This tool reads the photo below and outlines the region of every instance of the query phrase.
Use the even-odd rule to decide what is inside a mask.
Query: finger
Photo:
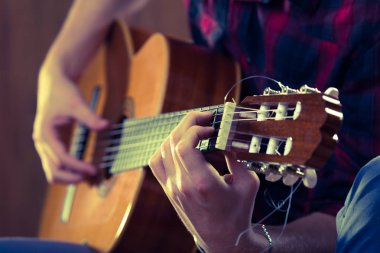
[[[227,183],[241,189],[248,190],[250,189],[256,192],[258,190],[260,183],[259,179],[256,173],[252,171],[248,170],[244,164],[236,160],[236,156],[232,153],[226,153],[226,155],[225,155],[228,168],[231,173],[230,175],[225,177],[227,181]]]
[[[173,178],[167,178],[166,176],[166,172],[163,160],[161,154],[161,150],[157,150],[150,160],[149,162],[149,166],[150,166],[154,175],[159,182],[164,191],[169,199],[172,203],[175,208],[176,204],[181,209],[183,209],[182,206],[181,202],[179,198],[179,193],[176,182],[171,179]]]
[[[171,145],[170,140],[166,140],[161,146],[160,151],[161,149],[161,165],[166,176],[166,181],[165,179],[163,188],[167,188],[167,192],[174,194],[173,198],[176,200],[183,195],[190,197],[191,193],[191,184],[187,174],[184,170],[182,166],[178,163]]]
[[[159,182],[164,191],[176,212],[191,234],[196,234],[196,231],[185,213],[183,205],[181,199],[181,194],[179,194],[178,189],[170,179],[167,179],[163,162],[160,149],[158,149],[152,157],[149,162],[149,166],[150,166],[154,175]]]
[[[241,210],[246,210],[247,212],[246,217],[251,217],[253,210],[257,193],[259,189],[260,183],[259,179],[256,173],[252,171],[247,170],[247,168],[241,163],[237,161],[235,156],[231,153],[226,153],[226,160],[228,168],[231,173],[229,176],[225,176],[225,181],[227,178],[227,184],[229,184],[232,190],[233,189],[240,194],[237,194],[242,197],[242,201],[240,202]],[[242,213],[243,217],[245,215]]]
[[[171,203],[173,207],[176,211],[182,222],[190,233],[198,238],[200,238],[199,234],[198,234],[196,229],[186,213],[183,203],[187,203],[182,201],[181,202],[180,198],[173,196],[177,196],[175,194],[166,190],[165,193],[167,194],[168,198]]]
[[[219,174],[205,159],[203,155],[200,151],[195,149],[196,144],[201,138],[205,138],[213,133],[214,129],[211,127],[192,126],[187,132],[175,148],[176,157],[178,158],[178,162],[183,168],[184,173],[190,178],[191,182],[183,180],[184,184],[180,189],[184,192],[184,195],[190,195],[199,204],[206,205],[215,192],[221,187],[220,183],[224,183]],[[188,183],[190,185],[189,189],[186,188]]]
[[[180,167],[175,163],[169,145],[169,141],[167,140],[162,144],[160,149],[156,151],[149,162],[149,164],[152,169],[153,173],[169,197],[177,201],[179,196],[185,194],[189,197],[189,191],[190,189],[189,184],[189,180],[186,175],[182,172]]]
[[[237,161],[236,155],[235,154],[230,152],[226,152],[225,154],[225,158],[230,172],[232,174],[236,177],[244,177],[248,175],[249,173],[249,171],[244,164],[244,163]]]
[[[59,169],[63,168],[67,168],[76,172],[76,173],[88,175],[92,176],[97,174],[97,169],[91,164],[77,159],[69,154],[68,153],[63,143],[58,138],[57,133],[53,130],[47,128],[43,135],[45,141],[38,144],[42,146],[43,152],[53,160]]]
[[[173,144],[171,145],[175,146],[175,152],[179,160],[189,173],[195,173],[198,169],[202,171],[201,167],[208,163],[206,161],[203,155],[200,151],[195,149],[201,139],[205,139],[211,136],[215,129],[211,127],[192,126],[186,133],[177,145],[174,140],[172,140]]]
[[[162,159],[161,153],[161,149],[158,149],[153,155],[150,159],[148,163],[150,168],[151,168],[153,174],[161,185],[165,185],[165,183],[167,179],[164,165]]]
[[[83,101],[81,101],[75,106],[75,110],[73,112],[73,117],[81,123],[85,125],[91,129],[96,131],[97,130],[101,130],[107,127],[109,123],[108,122],[107,120],[103,119],[97,115],[92,111],[90,109]]]
[[[194,185],[191,179],[191,175],[188,173],[186,169],[179,160],[176,154],[174,153],[173,154],[173,158],[175,165],[175,188],[178,201],[180,201],[180,199],[185,199],[185,201],[187,201],[192,200],[194,197],[198,199],[197,192],[194,191]],[[180,203],[182,208],[183,210],[183,206],[182,203]],[[174,152],[173,150],[171,151]]]
[[[63,183],[67,184],[72,183],[77,183],[83,180],[84,176],[80,174],[69,171],[67,171],[59,170],[51,159],[43,153],[40,155],[41,157],[42,166],[43,166],[47,181],[50,183]]]
[[[69,155],[66,155],[68,158],[74,160],[74,162],[68,161],[65,158],[61,159],[59,153],[58,155],[47,145],[39,144],[35,146],[38,148],[40,156],[46,157],[50,161],[48,169],[49,169],[52,177],[54,177],[56,172],[57,173],[60,171],[69,171],[73,173],[81,175],[83,177],[93,176],[97,174],[97,169],[90,164],[77,160]]]
[[[76,184],[84,180],[85,177],[83,175],[68,171],[67,171],[60,170],[56,171],[50,181],[47,182],[51,183],[55,183],[72,184]]]
[[[175,180],[176,172],[176,166],[174,162],[173,157],[171,150],[169,137],[162,143],[160,148],[161,152],[162,161],[164,165],[165,171],[166,174],[168,178],[171,178],[171,180]]]
[[[174,143],[177,143],[191,126],[197,125],[201,126],[205,126],[209,125],[212,117],[212,113],[210,112],[200,112],[195,111],[188,113],[181,121],[173,131],[172,134],[172,138],[174,141]]]
[[[204,136],[206,137],[201,136],[193,135],[189,136],[187,132],[190,128],[201,125],[205,125],[209,123],[212,116],[211,112],[198,112],[194,111],[186,115],[184,119],[180,123],[173,131],[169,137],[171,154],[172,154],[174,160],[173,161],[179,168],[187,171],[187,166],[183,164],[183,162],[178,155],[176,150],[180,141],[184,143],[180,145],[183,146],[183,153],[187,155],[194,155],[199,159],[200,157],[198,153],[193,153],[194,149],[198,144],[201,137],[203,139],[211,135],[215,130],[211,127],[206,127],[207,130],[199,130],[201,133],[206,132],[211,134]],[[190,141],[192,142],[187,143],[190,139],[190,137],[197,138]],[[184,135],[186,137],[182,140],[181,140]]]

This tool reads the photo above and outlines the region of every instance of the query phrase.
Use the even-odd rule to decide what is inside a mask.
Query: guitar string
[[[154,146],[158,147],[160,145],[155,145],[161,143],[166,140],[166,136],[165,138],[157,139],[153,141],[138,142],[130,143],[121,143],[117,146],[110,147],[103,149],[102,150],[103,153],[107,153],[107,155],[111,155],[113,151],[113,153],[123,152],[126,150],[138,147],[141,147],[145,149],[149,146]],[[285,137],[267,137],[259,135],[254,135],[252,136],[248,135],[251,137],[266,138],[270,138],[280,142],[284,142],[288,139]],[[234,138],[234,141],[244,144],[250,145],[250,140],[244,139]],[[206,139],[211,141],[217,139],[217,137],[212,137],[208,139]],[[100,153],[95,153],[98,154]]]
[[[162,124],[156,127],[161,127],[178,123],[179,119],[177,118],[189,112],[184,110],[181,114],[176,113],[172,114],[170,113],[165,117],[157,118],[163,120],[169,120],[175,118],[177,121],[164,124]],[[263,113],[272,112],[273,116],[273,112],[277,111],[277,108],[273,109],[254,109],[245,107],[237,106],[237,108],[242,109],[247,111],[233,112],[233,114],[238,114],[250,112],[256,112]],[[134,144],[134,146],[127,146],[121,149],[120,148],[115,151],[111,149],[106,149],[105,152],[109,156],[113,155],[111,152],[113,151],[117,153],[134,147],[135,146],[138,147],[142,145],[146,145],[146,142],[139,142]],[[125,122],[118,125],[120,126],[122,125],[125,127],[120,131],[127,132],[128,128],[135,127],[142,124],[146,124],[146,122],[137,123],[128,127],[125,126]],[[117,128],[117,124],[112,126],[113,130],[112,129],[111,135],[117,135],[118,133]],[[232,120],[232,122],[237,121],[257,121],[261,120],[256,118],[254,119],[244,119]],[[108,134],[107,139],[105,144],[108,145],[112,144],[112,139],[110,140]],[[153,133],[153,136],[161,134],[168,134],[171,130],[159,133]],[[148,138],[152,136],[152,133],[150,136],[146,136],[146,133],[143,133],[144,138]],[[268,117],[264,119],[266,120],[274,119],[274,117]],[[121,137],[122,140],[125,134],[131,135],[131,133],[124,133]],[[291,116],[287,117],[283,117],[282,119],[294,118]],[[120,146],[122,147],[126,144],[122,141]],[[211,109],[212,110],[218,109],[222,107],[221,106]],[[287,110],[293,110],[296,108],[287,108]],[[221,115],[217,113],[214,117]],[[83,136],[83,131],[79,131]],[[76,139],[80,140],[80,136]],[[283,138],[278,140],[283,141]],[[102,141],[97,142],[102,144]],[[214,123],[218,124],[220,121]],[[210,111],[210,108],[206,109]],[[137,135],[137,138],[141,137]],[[162,143],[162,140],[158,141]],[[131,141],[130,139],[126,141]],[[281,144],[283,142],[280,142],[280,146]],[[119,142],[118,140],[115,141]],[[133,130],[132,132],[133,135]]]
[[[111,153],[107,152],[104,156],[102,156],[103,161],[110,161],[108,162],[114,161],[115,156],[121,153],[125,154],[128,156],[133,157],[134,155],[132,154],[139,152],[138,150],[133,150],[127,154],[125,152],[131,148],[130,147],[126,148],[119,149],[115,152]],[[286,141],[282,139],[278,139],[279,142],[276,145],[275,151],[276,150],[278,152],[277,155],[281,155],[279,151],[277,150],[281,148],[281,147],[285,142]],[[139,153],[139,154],[144,153],[144,154],[149,153],[158,149],[158,147],[152,147],[147,149],[145,148],[144,147],[144,151]],[[267,143],[262,143],[261,146],[267,148],[269,144]],[[230,145],[226,145],[226,149],[227,148],[235,147],[233,145],[229,144]],[[156,143],[162,143],[158,141],[157,141]]]
[[[115,161],[119,161],[121,167],[122,166],[126,166],[125,162],[126,163],[133,164],[137,164],[134,166],[138,167],[145,166],[147,161],[146,161],[153,153],[155,151],[159,148],[157,147],[153,147],[149,149],[143,149],[145,150],[141,153],[148,154],[150,154],[145,156],[146,157],[137,156],[137,158],[135,153],[138,152],[134,150],[131,152],[124,152],[128,150],[129,149],[123,149],[118,151],[113,154],[109,154],[102,156],[102,160],[96,162],[94,163],[100,167],[107,168],[111,167],[114,163]],[[277,155],[282,155],[278,150],[282,147],[280,146],[285,144],[285,140],[281,139],[279,139],[279,143],[276,144],[275,153]],[[122,150],[124,155],[120,155],[123,157],[116,158],[117,155],[121,153]],[[268,147],[269,143],[262,143],[261,145],[265,147]],[[228,148],[233,147],[232,145],[227,145],[226,147]],[[127,170],[131,168],[129,168],[124,169]],[[133,159],[131,161],[131,158],[135,158]],[[124,165],[123,163],[124,160]]]
[[[134,129],[135,127],[141,124],[135,124],[128,127],[124,126],[120,131],[115,131],[115,128],[111,131],[98,133],[98,145],[103,145],[105,146],[114,144],[111,142],[114,142],[112,136],[116,136],[123,132],[125,133],[118,138],[123,138],[125,134],[126,134],[130,135],[135,133],[130,133],[131,131],[128,132],[133,126]],[[81,128],[77,128],[76,134],[76,138],[74,138],[74,140],[73,145],[78,144],[79,144],[84,141],[84,140],[81,135],[88,135]],[[172,128],[173,130],[176,124],[177,125],[180,119],[179,119],[174,122],[171,122],[154,126],[157,127],[161,127],[161,128],[169,125],[173,125]],[[167,131],[166,131],[159,133],[155,132],[149,133],[152,135],[166,134]],[[266,120],[269,120],[274,119],[273,117],[267,117]],[[282,119],[288,119],[293,117],[289,116]],[[240,121],[249,120],[253,120],[251,119],[243,119]],[[213,124],[217,124],[221,122],[219,121],[215,122]],[[273,110],[267,110],[268,112],[272,112],[273,114]],[[144,136],[146,136],[146,133],[143,133]],[[289,109],[293,111],[294,108]],[[242,113],[240,112],[234,112],[237,113]],[[232,120],[235,121],[239,121],[237,120]],[[148,130],[152,130],[150,129],[145,129]],[[261,110],[261,112],[263,111],[265,110]],[[146,124],[146,122],[143,123]],[[125,126],[125,121],[124,124]],[[215,129],[218,130],[220,129]]]
[[[144,148],[154,145],[157,143],[161,143],[167,139],[167,137],[164,137],[160,139],[156,139],[152,141],[147,138],[143,138],[148,140],[144,141],[136,142],[131,142],[128,139],[128,143],[124,142],[116,142],[114,143],[119,145],[115,146],[107,146],[107,148],[100,147],[98,146],[99,150],[104,153],[115,152],[122,152],[122,151],[141,146]],[[278,141],[286,141],[287,137],[269,137],[261,135],[250,135],[244,132],[238,131],[231,131],[231,133],[235,134],[239,134],[249,136],[252,140],[252,137],[265,138],[269,138],[274,139]],[[244,139],[234,138],[234,141],[240,142],[249,145],[250,141],[246,139]],[[211,137],[207,139],[205,139],[211,141],[217,139],[217,137]],[[94,154],[98,155],[101,153],[95,153]],[[203,141],[205,140],[200,140]]]
[[[106,148],[104,153],[103,151],[102,154],[106,153],[108,157],[112,157],[113,155],[112,151],[116,154],[117,154],[123,151],[130,149],[134,147],[139,147],[146,149],[145,144],[146,146],[147,142],[138,142],[133,144],[133,146],[129,145],[126,146],[124,141],[122,140],[116,150],[114,150],[114,147]],[[149,139],[149,137],[155,136],[158,134],[156,133],[153,134],[155,135],[147,136],[146,133],[142,133],[145,139]],[[169,129],[168,131],[159,133],[163,136],[163,134],[168,135],[170,131]],[[241,121],[246,120],[253,121],[257,121],[260,119],[242,119],[244,120],[239,120]],[[160,140],[155,142],[155,143],[159,142],[160,143],[166,138],[164,138]],[[283,139],[272,137],[278,140],[283,141]],[[135,138],[139,138],[141,136],[135,135]],[[144,151],[144,153],[147,153],[152,151],[150,150],[148,151]],[[136,150],[134,153],[132,150],[131,154],[136,153]],[[246,134],[247,133],[238,132],[242,134]],[[131,141],[131,138],[126,141]],[[108,142],[108,146],[110,144],[109,140]],[[137,152],[142,152],[139,150],[137,150]],[[234,121],[240,121],[238,120],[231,120]],[[154,147],[155,150],[158,147]],[[124,138],[122,136],[121,139],[123,139]],[[270,111],[274,111],[272,110],[267,110]],[[289,117],[284,117],[287,118],[291,118]],[[152,145],[151,142],[150,145]],[[245,141],[244,139],[243,142]],[[118,147],[123,147],[121,148]]]
[[[135,118],[127,119],[126,122],[128,122],[132,123],[136,122],[138,123],[131,126],[136,126],[145,125],[147,120],[148,121],[150,120],[155,121],[166,120],[166,121],[171,119],[178,118],[185,115],[191,111],[181,111],[181,113],[176,112],[172,113],[162,114],[160,116],[156,116],[143,118]],[[239,114],[247,112],[251,112],[256,113],[275,112],[278,108],[262,110],[264,109],[254,109],[246,107],[237,106],[236,109],[241,109],[246,111],[233,112],[233,114]],[[125,129],[124,124],[125,126],[125,122],[120,122],[122,123],[116,123],[111,125],[110,127],[110,131]],[[223,111],[222,113],[218,113],[214,114],[214,117],[218,116],[223,115]],[[289,111],[295,110],[295,108],[291,107],[286,109]],[[194,110],[192,111],[197,111],[198,110]],[[114,133],[117,134],[117,132]],[[211,111],[213,110],[208,110]]]
[[[152,141],[150,137],[155,135],[148,136],[144,135],[144,138],[138,138],[141,136],[134,136],[128,139],[114,142],[115,146],[107,146],[105,149],[104,146],[97,146],[98,150],[94,152],[94,155],[99,155],[104,154],[111,155],[115,153],[125,152],[126,150],[133,149],[132,152],[141,152],[141,148],[145,150],[150,146],[154,146],[155,149],[157,149],[159,145],[156,145],[162,143],[166,139],[170,132],[168,130],[166,134],[162,133],[160,138]],[[251,140],[253,137],[264,138],[271,138],[277,141],[286,141],[287,137],[270,137],[259,135],[252,135],[245,132],[239,131],[229,131],[233,134],[238,134],[248,136]],[[245,139],[233,138],[238,142],[244,143],[248,145],[251,144],[249,140]],[[212,137],[207,140],[213,140],[218,137]],[[134,139],[140,140],[142,141],[133,142]]]
[[[170,133],[174,128],[177,124],[166,124],[160,125],[156,127],[165,127],[170,125],[174,125],[172,129],[164,129],[160,132],[149,131],[153,128],[141,129],[137,131],[130,131],[132,132],[123,131],[122,135],[118,136],[118,138],[113,138],[109,136],[105,136],[99,137],[97,143],[99,147],[110,146],[114,144],[119,144],[123,142],[132,142],[135,140],[137,140],[136,144],[143,142],[147,139],[158,137],[165,135],[164,139],[169,136]],[[237,120],[224,120],[224,122],[236,122],[253,121],[258,122],[262,120],[248,119],[239,119]],[[231,131],[231,133],[236,134],[248,134],[240,131]],[[84,141],[79,139],[72,144],[79,144]],[[292,119],[294,117],[288,116],[290,117],[285,117],[280,120]],[[215,131],[219,131],[221,128],[215,128]],[[276,119],[273,117],[269,117],[268,119]],[[222,121],[217,121],[216,124],[218,124]],[[259,135],[252,135],[255,136],[260,137]],[[266,136],[261,136],[262,138]]]
[[[111,131],[105,131],[98,133],[99,137],[98,138],[98,144],[102,144],[102,142],[112,142],[112,138],[111,140],[110,137],[119,135],[123,133],[119,138],[123,138],[126,135],[133,135],[137,133],[129,130],[136,130],[137,127],[141,125],[146,125],[147,121],[142,124],[138,124],[126,126],[126,124],[123,128],[115,129]],[[172,122],[168,122],[165,118],[166,122],[162,124],[155,124],[154,127],[157,128],[162,128],[174,124],[173,129],[177,125],[180,120]],[[226,122],[253,121],[264,121],[263,119],[253,118],[251,119],[243,119],[227,120],[223,120]],[[87,135],[81,131],[79,133],[75,133],[78,141],[73,143],[74,144],[79,143],[84,140],[78,139],[83,135]],[[166,131],[171,131],[172,129],[166,130],[168,129],[162,129],[165,131],[161,132],[153,132],[149,134],[154,135],[152,136],[166,133]],[[293,116],[286,116],[280,119],[282,120],[293,119]],[[265,120],[275,120],[275,117],[270,116],[265,118]],[[275,112],[275,110],[268,110],[265,112]],[[243,112],[235,112],[232,114],[240,114]],[[222,121],[217,121],[213,124],[218,124]],[[140,130],[136,132],[141,132],[143,129],[138,129]],[[153,127],[146,129],[147,130],[151,130]],[[142,135],[146,136],[146,133],[142,133]],[[294,111],[294,108],[289,109]],[[217,127],[215,130],[218,131]],[[113,143],[108,143],[111,144]]]

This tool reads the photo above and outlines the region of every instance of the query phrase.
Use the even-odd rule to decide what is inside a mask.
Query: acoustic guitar
[[[247,97],[239,103],[230,102],[223,105],[223,97],[240,77],[239,68],[235,62],[224,56],[188,43],[170,39],[160,34],[149,35],[131,32],[124,23],[120,22],[113,26],[103,45],[81,77],[80,88],[93,110],[114,123],[109,129],[100,133],[94,133],[80,125],[75,125],[66,133],[71,154],[81,159],[93,162],[102,172],[95,182],[75,185],[52,185],[48,190],[40,227],[39,237],[87,244],[97,252],[194,252],[194,242],[181,223],[159,185],[155,180],[147,166],[150,157],[185,114],[192,110],[213,111],[214,117],[213,126],[218,130],[215,136],[198,144],[200,151],[210,155],[210,160],[217,161],[223,151],[235,152],[239,160],[246,163],[247,167],[266,174],[268,181],[282,179],[287,184],[292,184],[300,178],[311,188],[315,182],[308,177],[308,171],[321,167],[331,153],[336,143],[333,137],[339,128],[342,115],[339,101],[306,86],[297,91],[283,86],[281,91],[267,90],[263,95]],[[238,87],[232,95],[240,93]]]

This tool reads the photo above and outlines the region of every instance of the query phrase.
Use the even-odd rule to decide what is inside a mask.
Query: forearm
[[[282,235],[278,240],[276,239],[281,232],[283,226],[271,227],[267,227],[268,230],[273,240],[273,246],[272,253],[280,252],[284,253],[306,252],[310,253],[315,252],[335,252],[336,237],[337,239],[335,217],[320,213],[314,213],[310,215],[292,222],[287,225]]]
[[[61,30],[55,40],[49,51],[43,66],[51,71],[62,71],[67,76],[73,79],[77,78],[90,58],[98,47],[103,39],[108,28],[114,19],[124,14],[128,8],[135,0],[75,0]],[[60,69],[53,69],[56,67]]]
[[[213,245],[208,253],[214,252],[245,253],[259,253],[264,252],[279,253],[295,253],[299,252],[318,253],[322,252],[325,253],[335,251],[336,235],[335,217],[320,213],[315,213],[287,224],[287,225],[283,233],[281,235],[282,226],[265,226],[272,240],[272,247],[270,252],[268,239],[260,225],[256,226],[250,231],[242,235],[237,246],[233,245]]]

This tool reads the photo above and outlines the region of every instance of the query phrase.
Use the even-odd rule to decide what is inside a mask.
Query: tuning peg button
[[[305,175],[303,179],[303,184],[308,188],[314,188],[316,186],[317,182],[317,175],[315,170],[309,168],[305,170]]]
[[[265,179],[270,182],[275,182],[281,179],[282,175],[270,172],[265,176]]]
[[[286,174],[283,178],[282,180],[285,185],[290,186],[294,185],[294,184],[298,181],[299,177],[291,174]]]

